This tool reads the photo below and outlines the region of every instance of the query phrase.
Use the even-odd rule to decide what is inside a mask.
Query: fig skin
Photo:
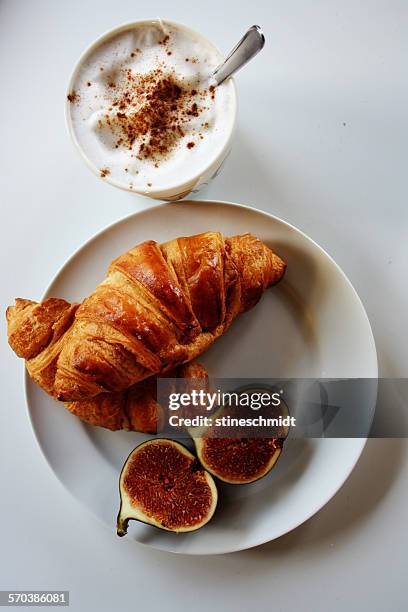
[[[199,463],[196,458],[186,447],[172,440],[163,438],[149,440],[141,444],[132,451],[125,462],[120,476],[119,485],[121,501],[117,522],[117,535],[122,536],[126,535],[129,520],[137,520],[164,530],[178,533],[194,531],[202,527],[209,522],[215,511],[218,499],[217,489],[212,477]],[[152,472],[149,478],[148,469]]]

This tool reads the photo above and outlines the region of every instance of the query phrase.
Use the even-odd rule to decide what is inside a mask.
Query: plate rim
[[[269,218],[285,226],[292,231],[299,234],[313,245],[323,256],[328,258],[350,289],[362,312],[366,321],[370,337],[371,349],[373,353],[375,374],[372,378],[378,379],[378,358],[375,340],[370,321],[360,296],[344,271],[331,255],[312,238],[300,229],[287,221],[273,214],[249,205],[223,200],[192,199],[175,202],[163,202],[155,203],[139,211],[134,211],[103,227],[84,242],[72,253],[58,269],[48,284],[46,289],[41,296],[40,301],[46,299],[52,286],[74,259],[93,242],[98,240],[104,233],[115,228],[131,219],[158,209],[178,206],[201,205],[221,205],[232,208],[240,208]],[[210,552],[201,552],[194,550],[179,550],[174,548],[170,549],[160,545],[142,542],[133,537],[131,541],[148,548],[174,554],[190,556],[208,556],[233,553],[254,548],[275,540],[291,532],[309,520],[329,503],[341,489],[347,481],[358,462],[367,442],[367,438],[354,438],[355,450],[355,456],[344,476],[329,493],[324,499],[323,503],[319,502],[300,520],[274,537],[260,537],[249,545],[237,545],[233,547],[220,547]],[[46,463],[60,484],[76,502],[101,524],[108,528],[105,522],[90,508],[80,499],[75,496],[54,469],[41,443],[35,426],[29,401],[29,386],[35,384],[29,376],[26,368],[24,368],[24,396],[29,419],[37,444]]]

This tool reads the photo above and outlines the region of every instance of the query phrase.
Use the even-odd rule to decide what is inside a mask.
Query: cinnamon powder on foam
[[[136,142],[140,144],[136,158],[158,162],[169,154],[186,134],[189,122],[192,117],[198,117],[203,108],[200,104],[208,94],[214,94],[206,89],[199,91],[186,84],[173,73],[165,71],[159,67],[145,74],[133,73],[130,68],[126,69],[117,83],[110,83],[113,99],[105,116],[106,125],[110,128],[116,139],[115,148],[124,147],[131,150]],[[104,125],[100,119],[100,129]],[[186,148],[192,148],[189,142]]]

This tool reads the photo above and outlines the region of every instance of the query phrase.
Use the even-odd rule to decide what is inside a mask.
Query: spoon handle
[[[255,25],[250,27],[238,43],[229,54],[222,64],[217,67],[212,75],[215,80],[217,85],[219,85],[243,66],[259,52],[263,48],[265,41],[265,37],[262,30],[259,26]]]

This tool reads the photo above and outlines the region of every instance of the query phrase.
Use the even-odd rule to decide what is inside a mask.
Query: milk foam
[[[137,157],[140,143],[135,142],[131,149],[125,146],[117,146],[117,138],[111,128],[106,123],[106,117],[110,116],[114,122],[116,110],[111,108],[116,93],[112,85],[122,78],[124,71],[131,69],[132,74],[146,74],[160,67],[167,74],[175,75],[179,81],[199,91],[208,90],[210,83],[210,75],[222,59],[216,49],[202,37],[188,29],[165,21],[158,20],[133,25],[113,34],[95,46],[86,54],[77,70],[72,84],[68,115],[76,140],[86,156],[104,177],[120,186],[148,192],[169,187],[194,178],[221,152],[229,138],[234,120],[235,97],[234,86],[229,81],[216,88],[215,93],[197,101],[201,111],[198,116],[191,116],[183,127],[184,134],[173,149],[159,161]]]

